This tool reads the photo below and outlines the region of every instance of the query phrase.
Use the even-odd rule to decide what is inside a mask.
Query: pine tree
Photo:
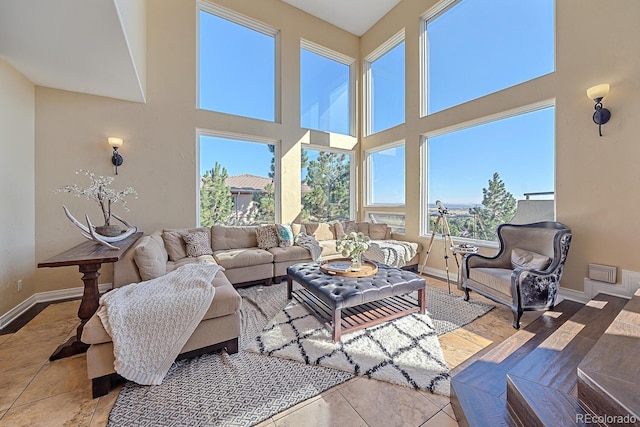
[[[326,152],[320,152],[316,160],[308,161],[307,168],[307,175],[304,181],[311,189],[302,196],[303,208],[303,216],[308,213],[309,220],[323,222],[340,219],[348,219],[350,215],[350,196],[349,192],[350,186],[350,165],[345,154]]]
[[[511,193],[507,191],[504,183],[496,171],[488,182],[488,188],[483,188],[483,195],[482,206],[480,206],[469,209],[469,213],[477,219],[477,238],[483,240],[494,240],[496,237],[496,230],[499,224],[508,222],[514,215],[516,211],[516,200]]]
[[[226,183],[228,176],[227,170],[216,162],[213,169],[205,172],[204,176],[201,178],[200,199],[200,226],[208,226],[220,224],[227,224],[232,213],[234,204],[232,194]]]

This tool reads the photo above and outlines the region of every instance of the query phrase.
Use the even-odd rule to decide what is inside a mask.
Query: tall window
[[[372,134],[392,127],[405,122],[405,55],[404,30],[369,56],[365,61],[367,92],[366,104],[367,116],[367,134]]]
[[[526,198],[525,194],[554,192],[554,106],[504,118],[455,131],[428,137],[423,148],[423,167],[426,172],[428,209],[427,218],[423,226],[425,232],[430,232],[437,214],[436,201],[440,200],[448,210],[448,220],[452,236],[481,240],[495,240],[497,225],[510,221],[516,212],[517,200]]]
[[[271,121],[276,121],[276,79],[275,70],[276,40],[277,32],[261,24],[206,3],[201,3],[199,15],[199,108],[253,118]]]
[[[352,131],[352,120],[351,67],[353,60],[310,43],[303,41],[301,45],[300,57],[301,101],[301,127],[311,129],[350,135]]]
[[[301,191],[302,217],[304,221],[324,222],[336,220],[346,220],[351,218],[351,154],[342,152],[334,152],[310,149],[302,149],[302,187]]]
[[[272,144],[212,135],[201,134],[199,139],[200,155],[200,189],[199,196],[200,206],[199,221],[201,226],[208,226],[216,224],[233,225],[246,225],[275,222],[276,191],[274,178],[276,146]]]
[[[375,205],[405,205],[405,147],[403,143],[389,147],[372,150],[366,153],[366,182],[367,192],[366,203],[368,206]]]
[[[444,10],[437,10],[426,17],[423,49],[426,49],[426,103],[423,107],[423,113],[434,113],[555,71],[554,33],[554,0],[519,1],[507,0],[452,0],[444,3]]]

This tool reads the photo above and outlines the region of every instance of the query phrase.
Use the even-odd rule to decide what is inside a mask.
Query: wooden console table
[[[79,266],[79,270],[83,275],[82,280],[84,284],[83,294],[78,313],[80,320],[76,335],[58,347],[49,359],[51,361],[86,352],[89,346],[81,341],[82,332],[85,324],[97,310],[100,296],[98,286],[99,269],[103,263],[114,263],[122,258],[136,240],[142,236],[143,232],[138,232],[123,240],[114,243],[118,250],[111,249],[92,241],[87,241],[38,264],[38,268],[47,267]]]

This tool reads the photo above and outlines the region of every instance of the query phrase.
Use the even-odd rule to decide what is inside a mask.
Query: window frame
[[[388,144],[384,144],[377,147],[365,150],[364,157],[364,171],[363,175],[364,205],[365,208],[406,208],[406,140],[400,140]],[[372,203],[372,173],[373,172],[371,155],[383,151],[398,147],[405,147],[405,159],[404,163],[405,167],[405,203]]]
[[[428,163],[428,139],[467,129],[534,112],[551,107],[556,108],[556,103],[555,98],[529,104],[497,113],[438,129],[421,135],[420,148],[420,196],[422,201],[419,214],[420,218],[419,233],[419,238],[430,238],[433,231],[429,226],[429,211],[428,202],[429,198]],[[499,246],[499,242],[485,240],[473,239],[464,237],[452,236],[454,240],[464,243],[470,243],[480,247],[496,248]],[[436,233],[436,239],[442,239],[443,237],[440,233]],[[556,141],[554,139],[554,150]]]
[[[357,172],[356,168],[357,154],[355,150],[350,150],[334,148],[311,144],[303,144],[301,148],[303,150],[323,151],[333,153],[343,154],[351,156],[350,159],[350,171],[349,175],[350,183],[349,187],[350,197],[350,208],[349,210],[350,220],[354,220],[356,218],[357,206],[357,197],[354,197],[357,191]],[[302,184],[303,177],[301,168],[300,173],[300,181]],[[300,202],[302,205],[302,191],[300,194]]]
[[[213,130],[212,129],[196,128],[196,160],[195,183],[196,205],[196,226],[200,228],[200,182],[201,178],[200,173],[200,142],[202,137],[208,137],[230,139],[241,142],[258,143],[268,145],[274,145],[275,170],[273,179],[275,188],[274,222],[281,223],[281,164],[280,159],[281,145],[281,141],[269,138],[252,135]]]
[[[196,96],[195,98],[197,110],[209,111],[222,114],[228,114],[253,120],[258,120],[275,123],[282,123],[281,80],[281,49],[280,30],[236,12],[205,0],[198,0],[196,11]],[[200,107],[200,13],[202,11],[211,14],[236,24],[274,38],[274,116],[273,121],[253,117],[238,115],[231,113],[221,111],[204,109]]]
[[[405,42],[405,28],[397,33],[363,59],[363,82],[364,100],[363,123],[364,127],[363,131],[365,136],[369,136],[392,128],[400,125],[406,123],[406,104],[404,107],[404,121],[388,128],[379,131],[373,132],[372,128],[373,114],[373,86],[371,73],[371,66],[374,62],[382,57],[398,46],[400,43]],[[405,62],[403,66],[405,74],[403,77],[403,84],[406,92],[406,42],[405,44]],[[405,104],[406,102],[406,94],[405,95]]]
[[[334,61],[340,63],[349,67],[349,75],[348,80],[349,88],[348,92],[349,96],[349,132],[348,136],[357,137],[357,117],[356,110],[357,104],[356,71],[356,65],[357,61],[353,58],[308,40],[300,38],[300,50],[304,49],[308,51]],[[302,63],[301,59],[299,63],[300,71],[300,89],[299,125],[301,129],[308,129],[314,131],[344,135],[339,133],[307,128],[302,126],[302,80],[301,71]]]

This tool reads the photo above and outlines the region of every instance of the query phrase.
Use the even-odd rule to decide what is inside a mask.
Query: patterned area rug
[[[329,331],[305,307],[294,300],[286,306],[246,349],[262,354],[294,360],[309,365],[329,367],[360,375],[438,394],[449,395],[449,372],[437,336],[466,324],[490,310],[493,306],[476,302],[466,303],[459,297],[429,287],[427,294],[428,315],[413,314],[358,331],[343,335],[340,343],[333,342]],[[416,292],[410,295],[417,305]],[[435,323],[429,314],[440,317]]]
[[[129,382],[124,385],[109,416],[108,426],[159,426],[163,425],[186,426],[248,426],[253,425],[353,377],[352,373],[334,369],[304,364],[284,358],[270,357],[247,351],[246,347],[287,304],[285,284],[268,287],[259,286],[237,290],[242,296],[242,325],[241,348],[237,354],[229,356],[224,352],[181,361],[174,364],[160,386],[142,386]],[[427,307],[438,335],[463,325],[489,311],[493,306],[474,302],[466,303],[461,298],[428,287],[427,298]],[[439,307],[440,303],[456,307]]]
[[[351,378],[352,374],[332,369],[304,365],[290,360],[266,357],[243,349],[286,304],[286,284],[267,287],[259,286],[237,290],[242,296],[242,324],[241,349],[237,354],[229,355],[225,353],[211,354],[175,363],[160,386],[141,386],[129,381],[124,385],[109,417],[108,426],[251,426]]]

